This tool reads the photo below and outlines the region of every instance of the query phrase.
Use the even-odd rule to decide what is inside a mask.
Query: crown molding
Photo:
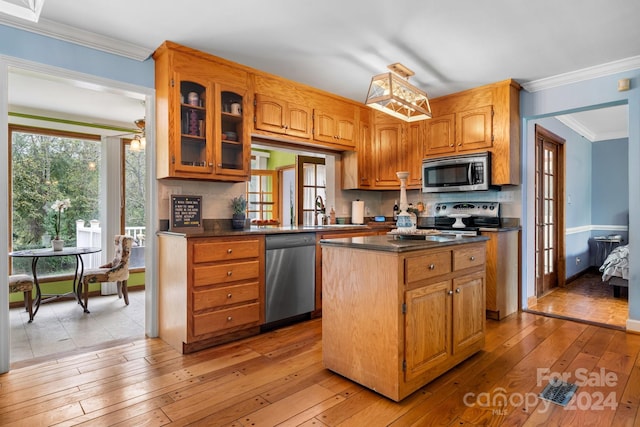
[[[591,142],[594,142],[596,139],[596,135],[591,130],[586,127],[579,121],[574,118],[570,115],[562,115],[554,117],[559,121],[571,129]]]
[[[144,61],[152,54],[153,50],[117,39],[108,37],[42,18],[36,23],[5,15],[0,15],[0,24],[16,28],[49,37],[87,47],[136,60]]]
[[[634,70],[640,68],[640,56],[635,56],[579,70],[528,82],[521,83],[522,87],[529,92],[535,92],[582,81],[627,71]]]

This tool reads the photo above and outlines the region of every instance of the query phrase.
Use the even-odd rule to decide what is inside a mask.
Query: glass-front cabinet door
[[[220,142],[216,144],[214,152],[216,175],[226,175],[248,178],[250,155],[249,156],[250,138],[248,131],[250,124],[247,120],[247,99],[245,90],[216,83],[216,95],[219,100],[218,117],[219,130],[213,139]]]
[[[206,81],[190,77],[177,79],[179,90],[179,114],[174,115],[179,118],[175,124],[178,128],[173,154],[175,158],[172,160],[175,172],[183,172],[191,174],[209,174],[213,173],[212,150],[212,131],[211,127],[212,119],[211,87]]]

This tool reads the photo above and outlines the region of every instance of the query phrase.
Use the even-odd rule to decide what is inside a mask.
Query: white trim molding
[[[628,231],[628,226],[622,225],[585,225],[583,226],[573,227],[565,229],[565,235],[577,234],[579,233],[595,231]]]
[[[626,325],[626,329],[628,332],[639,333],[640,333],[640,321],[632,319],[627,319]]]
[[[101,35],[95,33],[45,19],[40,19],[38,23],[31,22],[7,15],[0,15],[0,24],[16,28],[38,34],[117,55],[140,61],[146,60],[153,52],[156,48],[148,48],[140,46],[118,39]]]
[[[529,92],[535,92],[569,84],[592,79],[622,72],[634,70],[640,68],[640,56],[636,56],[627,58],[574,71],[532,81],[521,83],[522,87]]]

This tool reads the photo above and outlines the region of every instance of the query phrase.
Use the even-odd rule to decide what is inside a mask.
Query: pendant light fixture
[[[141,151],[146,148],[145,125],[145,119],[139,119],[134,121],[135,125],[141,130],[141,134],[135,135],[130,144],[131,151]]]
[[[405,121],[411,122],[428,119],[432,117],[431,111],[426,92],[425,92],[409,83],[409,77],[414,75],[415,73],[400,63],[395,63],[388,66],[391,72],[380,74],[373,77],[370,85],[365,104],[375,109]]]

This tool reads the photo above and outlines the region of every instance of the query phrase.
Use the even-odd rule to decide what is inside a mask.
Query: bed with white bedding
[[[629,262],[628,261],[629,249],[628,245],[621,245],[612,250],[603,263],[599,270],[602,274],[602,281],[612,286],[613,286],[614,297],[620,297],[620,287],[628,287]]]

